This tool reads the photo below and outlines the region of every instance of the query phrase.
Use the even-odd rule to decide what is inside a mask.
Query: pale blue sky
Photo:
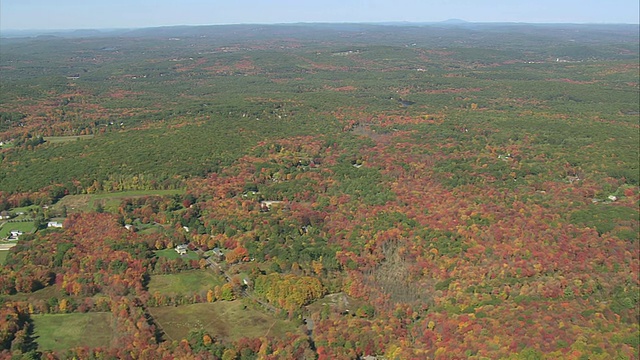
[[[587,23],[639,23],[640,6],[637,0],[405,0],[188,0],[0,0],[0,29],[66,29],[151,27],[155,26],[254,23],[326,22],[385,22],[390,21],[431,22],[442,21],[453,18],[476,22]]]

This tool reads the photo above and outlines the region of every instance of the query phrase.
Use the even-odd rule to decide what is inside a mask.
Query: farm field
[[[112,323],[112,317],[110,313],[74,313],[72,314],[54,314],[36,315],[32,316],[34,328],[34,337],[40,351],[59,351],[63,352],[73,347],[86,346],[90,348],[97,347],[109,347],[114,335],[111,325]]]
[[[150,308],[151,313],[157,323],[161,325],[169,340],[178,340],[186,338],[190,331],[203,330],[211,336],[229,341],[237,340],[243,337],[253,338],[266,336],[281,337],[289,332],[294,333],[299,331],[297,326],[293,322],[280,319],[243,305],[241,301],[225,301],[187,305],[175,307],[162,307]]]
[[[175,274],[157,275],[152,275],[148,285],[149,293],[154,294],[157,292],[164,295],[180,294],[185,295],[204,293],[212,289],[216,286],[220,286],[224,285],[226,281],[222,276],[214,274],[212,270],[193,270],[191,271],[186,271]]]

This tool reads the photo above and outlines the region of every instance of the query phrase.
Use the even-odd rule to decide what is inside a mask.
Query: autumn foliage
[[[448,30],[436,39],[422,31],[442,31],[429,27],[394,32],[362,25],[364,30],[326,32],[316,41],[304,42],[317,31],[271,35],[241,27],[229,32],[250,34],[244,43],[228,35],[182,37],[181,41],[121,39],[122,51],[86,50],[84,43],[101,50],[104,40],[55,41],[65,47],[47,64],[16,44],[0,67],[12,77],[0,108],[0,140],[12,140],[0,149],[0,212],[30,207],[39,229],[21,237],[0,269],[0,357],[160,359],[361,359],[371,355],[386,359],[639,359],[639,239],[637,31],[617,30],[619,37],[594,30],[569,41],[556,36],[557,47],[540,49],[539,41],[519,33],[472,33],[475,42],[453,42]],[[162,328],[182,321],[160,323],[148,308],[229,301],[289,322],[297,330],[276,338],[267,323],[264,333],[245,335],[242,319],[233,324],[242,336],[216,335],[199,325],[180,338],[169,338]],[[63,353],[38,352],[31,324],[32,314],[62,314],[96,312],[111,314],[113,338],[104,348],[79,347]],[[38,86],[19,84],[22,71],[58,66],[60,72],[77,66],[80,58],[91,62],[84,81]],[[72,193],[94,201],[94,209],[85,212],[56,208]],[[184,282],[152,291],[152,280],[168,274],[183,276]],[[84,140],[45,141],[46,136],[71,134],[96,135]],[[45,219],[59,215],[65,217],[63,229],[47,229]],[[211,275],[203,284],[188,277],[188,271]],[[155,189],[172,189],[172,195],[150,195]],[[558,50],[576,55],[573,60],[556,57]],[[22,94],[42,89],[33,99]],[[114,201],[113,192],[125,192]]]

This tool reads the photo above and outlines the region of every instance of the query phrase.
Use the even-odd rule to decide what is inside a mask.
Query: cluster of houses
[[[224,254],[223,250],[217,247],[204,254],[206,258],[206,256],[211,256],[217,260],[220,261],[224,260]],[[189,249],[188,245],[186,244],[183,244],[175,246],[174,250],[180,255],[186,255]]]

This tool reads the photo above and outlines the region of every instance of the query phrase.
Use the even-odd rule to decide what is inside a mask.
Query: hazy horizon
[[[332,0],[307,2],[287,0],[275,0],[267,2],[258,0],[248,0],[231,3],[219,1],[187,0],[158,0],[153,2],[144,0],[115,0],[107,2],[98,1],[62,0],[54,2],[43,0],[3,0],[0,4],[0,31],[47,31],[85,29],[123,29],[174,26],[253,24],[338,23],[392,23],[397,22],[420,23],[435,23],[457,18],[471,23],[594,24],[639,24],[640,4],[637,0],[611,0],[606,2],[598,0],[540,0],[536,2],[497,0],[398,0],[394,2],[377,0]]]
[[[494,24],[533,25],[595,25],[593,26],[619,25],[640,26],[638,23],[579,23],[559,22],[555,23],[549,22],[514,22],[500,21],[490,22],[468,21],[461,19],[448,19],[440,21],[428,21],[420,22],[398,21],[362,22],[293,22],[271,23],[239,23],[217,24],[182,24],[160,25],[120,27],[72,28],[29,28],[22,29],[0,28],[0,31],[7,33],[36,32],[62,32],[85,31],[108,31],[133,30],[154,28],[185,27],[229,26],[244,25],[250,26],[253,25],[267,25],[271,26],[286,25],[338,25],[343,24],[356,25],[360,24],[365,25],[416,25],[447,24],[449,21],[451,25],[457,25],[452,20],[459,21],[461,25],[465,23],[469,24],[488,25]]]

